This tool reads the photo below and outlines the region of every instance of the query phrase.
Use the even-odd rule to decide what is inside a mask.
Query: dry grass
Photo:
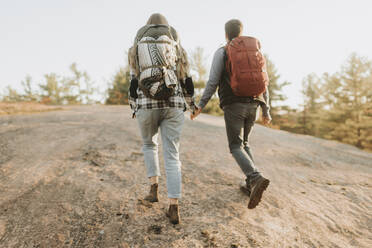
[[[60,107],[44,105],[39,103],[29,102],[12,103],[0,102],[0,116],[3,115],[19,114],[32,113],[37,113],[41,112],[57,110],[61,110],[62,108]]]

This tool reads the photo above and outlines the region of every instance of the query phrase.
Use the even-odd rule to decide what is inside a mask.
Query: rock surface
[[[165,178],[160,179],[160,203],[149,204],[142,200],[149,188],[145,173],[139,133],[136,121],[131,119],[129,107],[92,106],[88,107],[74,107],[67,110],[30,115],[0,116],[0,247],[341,247],[372,247],[372,154],[347,145],[303,135],[297,135],[256,125],[251,136],[251,142],[257,167],[272,181],[259,206],[253,210],[247,210],[248,199],[239,189],[239,183],[245,178],[228,151],[224,126],[222,118],[202,115],[194,122],[186,121],[181,142],[181,158],[183,165],[183,198],[180,204],[182,223],[176,226],[171,225],[165,216],[167,205]]]

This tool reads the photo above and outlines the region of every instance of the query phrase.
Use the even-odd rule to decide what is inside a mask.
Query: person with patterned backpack
[[[199,108],[196,113],[191,115],[191,120],[197,117],[201,112],[217,89],[220,101],[220,106],[223,110],[228,141],[230,152],[245,175],[246,179],[244,185],[240,188],[250,197],[248,205],[248,209],[253,209],[259,204],[263,193],[269,185],[270,181],[262,176],[255,165],[252,153],[249,144],[249,136],[254,125],[258,106],[261,106],[264,124],[270,123],[268,86],[269,80],[266,70],[266,61],[260,50],[261,48],[260,42],[254,37],[241,36],[243,27],[242,23],[236,19],[228,21],[225,25],[225,30],[227,45],[218,49],[215,53],[208,81],[202,97],[198,105]]]
[[[159,128],[162,140],[168,195],[170,205],[167,214],[172,224],[178,224],[180,220],[178,201],[181,196],[181,163],[179,157],[179,142],[184,119],[184,112],[188,109],[195,112],[194,95],[194,87],[192,79],[189,75],[189,67],[186,53],[180,44],[176,30],[170,26],[164,16],[158,13],[150,16],[148,23],[138,31],[133,45],[130,49],[128,55],[132,78],[129,91],[129,100],[133,113],[132,117],[137,119],[143,142],[142,149],[148,177],[151,183],[150,192],[144,199],[150,202],[158,202],[158,182],[160,174],[158,154],[158,136]]]

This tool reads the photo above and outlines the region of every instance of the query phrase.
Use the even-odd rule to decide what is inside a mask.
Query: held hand
[[[272,119],[270,117],[264,116],[261,118],[263,119],[263,123],[264,125],[268,125],[271,121]]]
[[[190,119],[193,120],[201,113],[202,109],[203,108],[199,108],[195,109],[194,114],[193,112],[190,116]]]

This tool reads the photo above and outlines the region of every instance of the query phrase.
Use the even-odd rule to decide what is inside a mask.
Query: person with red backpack
[[[259,41],[254,37],[241,36],[243,27],[242,22],[236,19],[232,19],[225,24],[225,30],[227,45],[220,48],[215,52],[209,77],[207,84],[197,109],[195,113],[191,115],[192,119],[199,115],[217,89],[220,101],[220,106],[223,110],[228,141],[230,152],[242,170],[246,177],[245,184],[243,188],[249,197],[248,209],[253,209],[259,204],[263,193],[269,185],[270,181],[261,175],[254,163],[253,156],[249,144],[249,137],[256,119],[257,109],[260,105],[262,112],[264,125],[270,123],[271,119],[268,102],[268,88],[269,79],[266,70],[266,61],[260,50],[261,46]]]

